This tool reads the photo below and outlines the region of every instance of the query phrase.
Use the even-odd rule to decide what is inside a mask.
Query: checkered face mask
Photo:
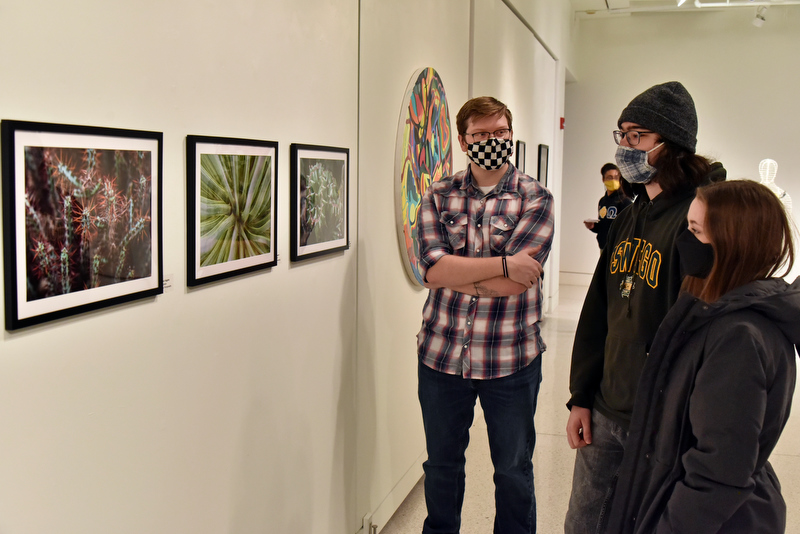
[[[649,153],[661,146],[663,142],[648,151],[644,151],[629,147],[620,145],[617,150],[615,159],[623,178],[632,183],[648,183],[656,172],[656,168],[649,164],[648,159]]]
[[[513,152],[513,142],[511,139],[505,140],[491,137],[483,142],[467,144],[467,154],[469,159],[480,167],[486,170],[496,170],[502,167],[509,159]]]

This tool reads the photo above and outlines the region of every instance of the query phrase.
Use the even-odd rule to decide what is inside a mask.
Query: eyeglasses
[[[624,137],[626,138],[629,145],[632,146],[636,146],[639,144],[641,135],[644,134],[651,134],[656,132],[650,131],[642,131],[632,130],[625,132],[618,130],[612,131],[614,138],[615,142],[619,145]]]
[[[467,133],[466,135],[472,136],[473,140],[480,142],[486,141],[491,137],[504,140],[508,138],[511,132],[511,129],[500,129],[493,132],[483,132]]]

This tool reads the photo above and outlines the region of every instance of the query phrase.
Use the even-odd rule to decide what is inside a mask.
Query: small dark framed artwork
[[[538,172],[537,179],[543,186],[547,187],[548,177],[548,162],[549,146],[542,144],[538,144]]]
[[[517,140],[516,143],[516,160],[515,165],[517,169],[524,173],[525,173],[526,163],[526,142]]]
[[[163,293],[161,201],[163,133],[122,129],[3,120],[0,127],[2,139],[3,221],[5,288],[5,329],[13,330]]]
[[[269,141],[189,135],[186,142],[187,163],[187,286],[195,286],[242,274],[270,268],[277,264],[276,231],[277,170],[278,142]]]
[[[290,215],[291,233],[291,261],[297,261],[349,249],[349,149],[333,147],[291,144],[291,211]]]

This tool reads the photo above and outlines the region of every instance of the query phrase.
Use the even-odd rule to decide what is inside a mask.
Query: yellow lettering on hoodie
[[[631,271],[628,261],[632,264],[636,266],[636,276],[646,282],[651,288],[656,288],[658,284],[658,277],[662,261],[662,257],[661,253],[646,241],[638,238],[634,238],[635,246],[633,253],[629,253],[634,245],[633,241],[627,240],[623,241],[617,244],[613,253],[609,267],[611,275],[619,272],[624,273]],[[637,259],[637,254],[642,257]]]

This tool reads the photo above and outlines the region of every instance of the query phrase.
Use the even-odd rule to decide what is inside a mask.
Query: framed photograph
[[[241,274],[269,268],[277,265],[276,228],[277,166],[278,142],[189,135],[187,139],[187,285],[196,286]]]
[[[549,146],[542,144],[538,144],[538,172],[537,179],[543,186],[547,187],[548,163]]]
[[[0,126],[2,142],[3,218],[5,285],[5,329],[12,330],[163,293],[161,206],[163,133],[155,132],[4,120]]]
[[[291,261],[297,261],[349,249],[349,149],[345,148],[291,144],[291,211],[290,215],[291,233]]]
[[[517,169],[524,173],[526,168],[526,142],[517,140],[516,145],[516,160],[515,165]]]

